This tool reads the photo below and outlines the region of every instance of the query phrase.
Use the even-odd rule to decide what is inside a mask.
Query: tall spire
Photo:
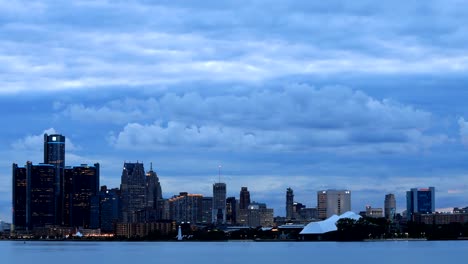
[[[152,162],[150,162],[150,171],[153,171],[152,164]]]

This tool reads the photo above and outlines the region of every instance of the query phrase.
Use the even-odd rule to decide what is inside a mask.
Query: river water
[[[128,264],[175,263],[234,263],[238,264],[259,263],[267,263],[271,264],[280,263],[347,263],[376,263],[380,264],[393,263],[422,263],[426,264],[435,263],[468,263],[468,241],[393,241],[371,242],[212,242],[67,242],[44,242],[0,241],[0,263],[59,264],[72,264],[76,263],[87,264],[101,264],[108,263],[115,264],[124,263]]]

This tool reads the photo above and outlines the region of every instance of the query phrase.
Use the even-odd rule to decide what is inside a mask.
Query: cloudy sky
[[[468,1],[394,1],[387,3],[371,1],[268,1],[264,0],[234,1],[113,1],[109,0],[69,1],[0,0],[0,107],[3,127],[0,131],[0,219],[11,220],[11,163],[42,162],[42,133],[61,133],[67,137],[67,165],[102,163],[101,184],[118,188],[123,161],[143,162],[147,170],[151,161],[161,180],[164,196],[169,197],[181,191],[211,195],[211,186],[218,178],[218,165],[228,188],[228,195],[239,197],[240,186],[248,186],[253,200],[266,203],[275,209],[275,215],[285,215],[285,193],[287,186],[293,188],[296,200],[310,207],[316,206],[316,192],[321,189],[346,188],[352,190],[352,209],[358,213],[366,205],[382,208],[385,193],[396,194],[398,211],[405,210],[405,191],[415,187],[436,186],[436,208],[468,206],[468,7]]]

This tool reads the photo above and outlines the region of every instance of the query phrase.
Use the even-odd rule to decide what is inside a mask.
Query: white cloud
[[[129,114],[122,116],[124,122],[129,122],[121,131],[108,137],[111,144],[120,149],[157,149],[189,147],[195,147],[214,149],[259,150],[264,149],[282,151],[308,151],[315,150],[345,153],[376,152],[399,152],[428,150],[432,147],[452,141],[445,135],[427,133],[432,124],[430,113],[387,100],[378,100],[367,95],[360,91],[356,91],[343,87],[329,87],[318,89],[305,85],[293,85],[277,90],[254,90],[242,95],[202,96],[196,92],[179,95],[168,93],[158,99],[134,100],[130,103],[113,103],[124,108],[110,107],[111,104],[101,107],[118,116],[129,104],[133,110],[151,114],[141,118]],[[90,116],[94,116],[95,120],[101,120],[100,111],[90,107],[85,112],[90,111]]]
[[[51,134],[59,134],[54,128],[50,128],[43,131],[43,133],[36,135],[29,135],[22,138],[11,143],[11,146],[14,151],[19,151],[38,152],[42,152],[44,147],[44,133]],[[74,145],[70,139],[66,136],[66,151],[73,151],[79,149],[78,147]]]

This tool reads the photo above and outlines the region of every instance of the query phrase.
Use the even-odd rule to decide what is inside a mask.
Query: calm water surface
[[[90,264],[119,263],[134,264],[143,263],[147,264],[154,263],[235,263],[239,264],[258,263],[375,263],[381,264],[390,263],[448,263],[452,262],[461,263],[468,263],[468,241],[398,241],[350,243],[322,242],[161,242],[29,242],[25,244],[21,241],[0,241],[0,263],[9,263]]]

